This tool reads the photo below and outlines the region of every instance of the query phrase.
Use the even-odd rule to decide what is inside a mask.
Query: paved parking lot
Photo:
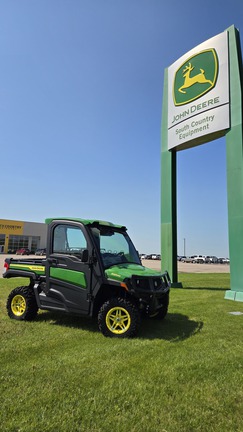
[[[230,266],[227,264],[198,264],[186,263],[178,262],[178,272],[187,273],[230,273]],[[27,256],[21,256],[1,254],[0,257],[0,278],[2,277],[4,261],[6,257],[22,258],[20,259],[29,258],[44,258],[33,255]],[[158,260],[143,260],[142,263],[145,266],[156,270],[160,270],[161,262]]]
[[[230,266],[227,264],[202,264],[184,263],[179,261],[178,264],[178,272],[185,273],[229,273],[230,271]],[[144,266],[148,267],[153,269],[160,270],[161,262],[158,260],[143,260],[142,262]]]

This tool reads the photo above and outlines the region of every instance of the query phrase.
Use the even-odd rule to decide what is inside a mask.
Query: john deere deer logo
[[[174,80],[173,93],[174,105],[183,105],[195,100],[211,90],[215,86],[218,73],[218,61],[216,53],[214,49],[210,49],[201,52],[191,57],[184,62],[177,71]]]
[[[214,83],[210,80],[206,79],[204,70],[200,68],[200,73],[196,74],[198,75],[190,76],[190,74],[194,68],[191,64],[190,62],[189,65],[185,67],[184,71],[183,69],[184,84],[177,90],[180,92],[185,94],[186,92],[187,91],[183,91],[186,89],[197,83],[203,84],[204,83],[210,83],[211,87],[213,84]]]

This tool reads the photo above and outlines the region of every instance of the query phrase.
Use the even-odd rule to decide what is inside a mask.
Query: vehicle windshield
[[[140,261],[139,256],[135,248],[128,235],[125,233],[110,227],[99,226],[99,228],[91,228],[94,237],[102,259],[104,267],[108,268],[112,266],[122,264],[133,263],[141,265]]]

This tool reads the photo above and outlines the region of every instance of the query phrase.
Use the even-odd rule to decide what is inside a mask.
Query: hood
[[[124,279],[129,278],[133,275],[142,276],[157,276],[161,275],[161,272],[147,268],[141,265],[135,264],[119,264],[121,265],[116,265],[109,268],[105,270],[105,274],[108,279],[113,279],[120,282],[124,281]]]

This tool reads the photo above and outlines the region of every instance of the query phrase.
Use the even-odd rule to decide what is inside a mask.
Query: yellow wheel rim
[[[26,310],[26,302],[24,297],[20,295],[16,295],[12,300],[11,305],[12,313],[13,311],[14,315],[19,316],[23,315]]]
[[[117,334],[121,334],[126,332],[130,327],[131,323],[131,319],[130,315],[127,310],[121,307],[115,307],[111,309],[110,309],[106,316],[106,323],[107,327],[112,333]]]

